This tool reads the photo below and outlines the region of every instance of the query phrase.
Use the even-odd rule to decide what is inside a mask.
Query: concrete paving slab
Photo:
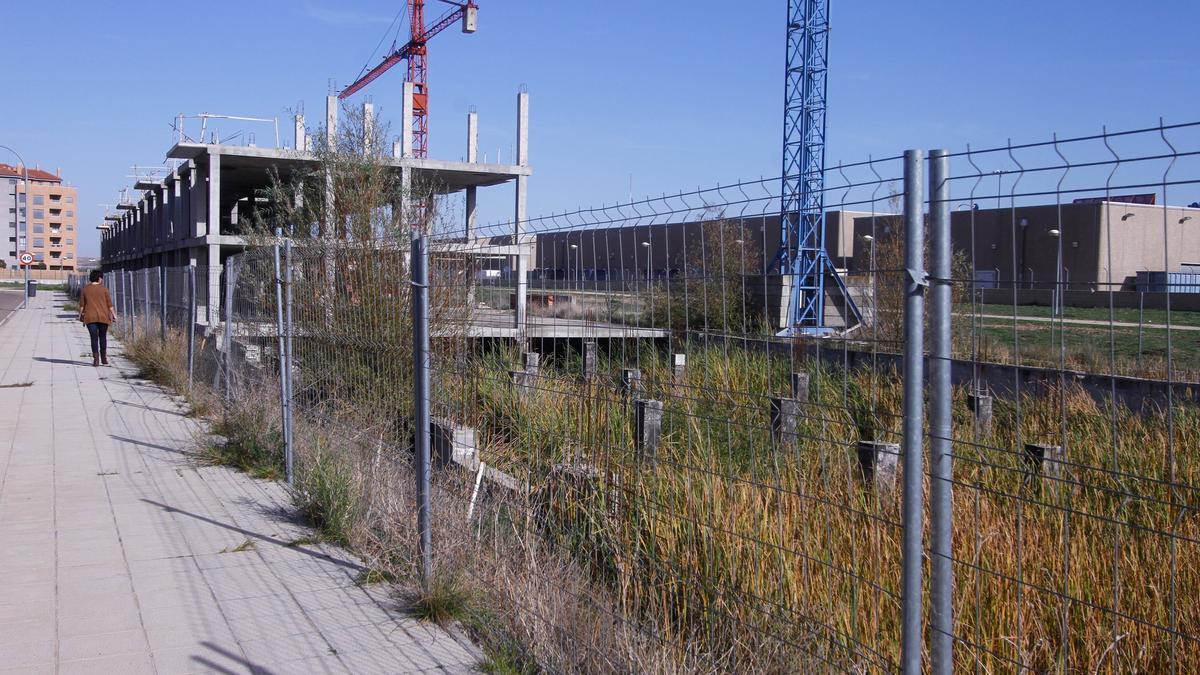
[[[87,335],[75,322],[55,320],[62,295],[42,295],[0,325],[0,383],[32,382],[32,386],[0,389],[0,515],[0,663],[0,673],[346,673],[469,672],[479,653],[439,628],[396,614],[379,587],[360,587],[354,584],[364,566],[343,549],[304,542],[313,533],[292,517],[287,490],[278,483],[257,480],[225,468],[196,464],[191,443],[202,427],[180,413],[187,407],[155,386],[129,377],[134,370],[110,336],[113,367],[95,368],[77,356],[87,350]]]

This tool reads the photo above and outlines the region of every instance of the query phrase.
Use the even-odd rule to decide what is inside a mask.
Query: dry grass
[[[507,372],[518,359],[509,351],[436,362],[435,413],[479,429],[481,458],[531,485],[528,494],[489,490],[468,519],[473,477],[450,471],[435,475],[434,540],[437,575],[425,595],[419,589],[407,390],[385,379],[406,366],[403,349],[348,349],[337,343],[302,351],[310,367],[339,365],[308,390],[297,425],[297,502],[329,540],[342,541],[364,558],[375,579],[395,579],[414,609],[430,618],[461,623],[487,647],[491,672],[793,672],[811,670],[894,671],[899,653],[900,524],[896,496],[881,498],[862,488],[852,443],[867,433],[892,441],[899,430],[900,381],[893,373],[843,372],[810,366],[812,403],[804,409],[795,448],[776,447],[767,431],[766,396],[784,394],[792,361],[735,349],[689,349],[687,383],[672,388],[666,359],[649,351],[601,362],[603,377],[587,385],[578,381],[578,359],[546,356],[537,392],[524,399],[511,388]],[[1149,672],[1200,670],[1200,518],[1197,514],[1200,415],[1193,404],[1138,414],[1069,389],[1032,392],[1017,401],[996,400],[995,434],[977,438],[963,392],[956,390],[955,565],[958,669],[1010,673],[1018,662],[1030,670]],[[634,459],[629,408],[612,381],[622,365],[641,366],[647,395],[666,401],[658,466],[640,466]],[[1030,479],[1022,449],[1025,442],[1064,443],[1069,463],[1060,482]],[[273,400],[248,386],[238,405]],[[251,434],[249,420],[237,434]]]
[[[900,386],[894,375],[812,370],[814,401],[799,424],[800,442],[793,452],[773,447],[766,426],[766,395],[785,389],[787,360],[774,363],[757,354],[715,350],[690,352],[688,386],[671,394],[664,358],[641,358],[644,380],[667,409],[658,467],[635,464],[627,405],[612,388],[580,385],[573,366],[559,370],[548,360],[537,394],[522,400],[509,386],[505,371],[514,356],[479,362],[465,377],[445,383],[463,421],[481,429],[482,459],[546,486],[555,465],[579,458],[600,469],[597,486],[564,502],[551,532],[554,541],[607,585],[623,607],[675,643],[690,644],[709,656],[726,654],[739,670],[792,670],[818,661],[836,669],[892,670],[898,657],[900,561],[898,504],[863,492],[852,444],[860,436],[864,406],[850,405],[852,397],[866,397],[865,413],[887,441],[899,430]],[[956,392],[956,594],[959,667],[1007,672],[1018,662],[1038,671],[1064,664],[1071,673],[1113,666],[1118,670],[1159,671],[1175,659],[1185,670],[1200,666],[1200,606],[1191,600],[1200,595],[1200,526],[1196,511],[1198,441],[1189,430],[1200,426],[1194,405],[1172,410],[1173,437],[1164,411],[1140,415],[1099,403],[1071,388],[1026,395],[1018,404],[997,401],[995,435],[975,441],[963,391]],[[1070,464],[1061,482],[1028,479],[1022,443],[1064,439]],[[1181,635],[1171,651],[1171,631]]]

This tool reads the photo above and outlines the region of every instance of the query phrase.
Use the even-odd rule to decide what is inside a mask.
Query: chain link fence
[[[420,578],[425,598],[460,591],[478,608],[465,621],[494,657],[556,671],[891,671],[926,662],[936,671],[1190,672],[1200,668],[1200,494],[1200,300],[1187,275],[1200,256],[1200,180],[1200,124],[1183,124],[962,151],[915,152],[831,168],[825,176],[824,248],[846,291],[828,283],[822,334],[785,325],[793,281],[779,273],[778,180],[760,180],[455,232],[365,239],[276,238],[226,261],[219,324],[199,321],[208,271],[200,267],[108,272],[127,340],[184,334],[188,381],[220,392],[227,415],[253,413],[266,431],[261,447],[308,516],[384,574]]]

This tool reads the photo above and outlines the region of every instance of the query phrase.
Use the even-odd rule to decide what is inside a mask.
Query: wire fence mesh
[[[202,321],[209,270],[111,271],[107,276],[129,340],[185,332],[196,384],[221,392],[227,414],[252,415],[265,431],[258,449],[283,474],[294,457],[294,490],[305,512],[388,574],[413,574],[423,553],[415,515],[424,496],[432,505],[433,588],[468,586],[491,610],[470,625],[490,646],[553,671],[899,670],[902,631],[913,628],[952,650],[955,671],[1190,672],[1200,667],[1200,522],[1197,518],[1200,411],[1200,302],[1186,263],[1200,261],[1200,204],[1186,207],[1200,181],[1200,124],[1160,125],[1150,128],[947,153],[948,173],[924,195],[907,185],[902,155],[839,165],[826,173],[824,244],[848,291],[827,284],[825,336],[784,331],[792,282],[775,263],[780,245],[777,179],[754,181],[434,235],[429,242],[429,360],[413,359],[414,283],[408,233],[372,238],[272,240],[225,261],[219,323]],[[915,317],[928,338],[948,345],[944,358],[905,338],[906,298],[930,284],[948,289],[947,322]],[[934,373],[915,399],[951,413],[949,430],[925,423],[903,376],[906,349]],[[947,275],[929,274],[904,243],[910,228],[937,227],[940,207],[948,234],[924,259],[946,261]],[[412,449],[426,432],[432,443],[433,493],[420,494]],[[908,572],[948,591],[927,613],[901,583]],[[414,421],[414,380],[428,367],[431,429]],[[926,445],[936,450],[917,482],[903,479]],[[932,538],[902,508],[906,500],[931,521]],[[919,626],[906,625],[905,604],[915,601]],[[904,555],[906,526],[922,555]],[[904,441],[906,418],[920,442]]]

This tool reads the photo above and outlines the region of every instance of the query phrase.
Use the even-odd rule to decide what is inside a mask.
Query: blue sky
[[[431,157],[459,158],[465,151],[465,112],[474,104],[480,113],[481,152],[509,157],[515,134],[515,92],[524,83],[532,95],[530,215],[627,198],[631,183],[637,196],[779,173],[785,2],[696,0],[573,2],[480,0],[479,33],[467,36],[451,28],[431,45]],[[81,256],[99,252],[94,226],[135,165],[159,165],[172,140],[170,124],[176,113],[208,112],[281,118],[284,139],[290,140],[289,110],[303,103],[311,122],[320,119],[331,77],[340,87],[353,80],[404,3],[398,0],[215,1],[198,4],[162,2],[58,2],[53,4],[7,3],[0,26],[7,66],[0,91],[0,143],[16,147],[30,163],[61,170],[81,192]],[[918,147],[984,146],[1098,131],[1199,118],[1200,70],[1196,54],[1200,4],[1183,0],[1124,3],[1109,1],[1013,2],[833,2],[828,159],[852,161]],[[373,99],[384,118],[396,119],[403,70],[398,67],[353,100]],[[480,194],[483,221],[509,216],[512,195],[506,188]],[[16,58],[44,76],[22,75]],[[430,15],[439,15],[444,5],[430,0]],[[259,128],[260,145],[270,133]]]

